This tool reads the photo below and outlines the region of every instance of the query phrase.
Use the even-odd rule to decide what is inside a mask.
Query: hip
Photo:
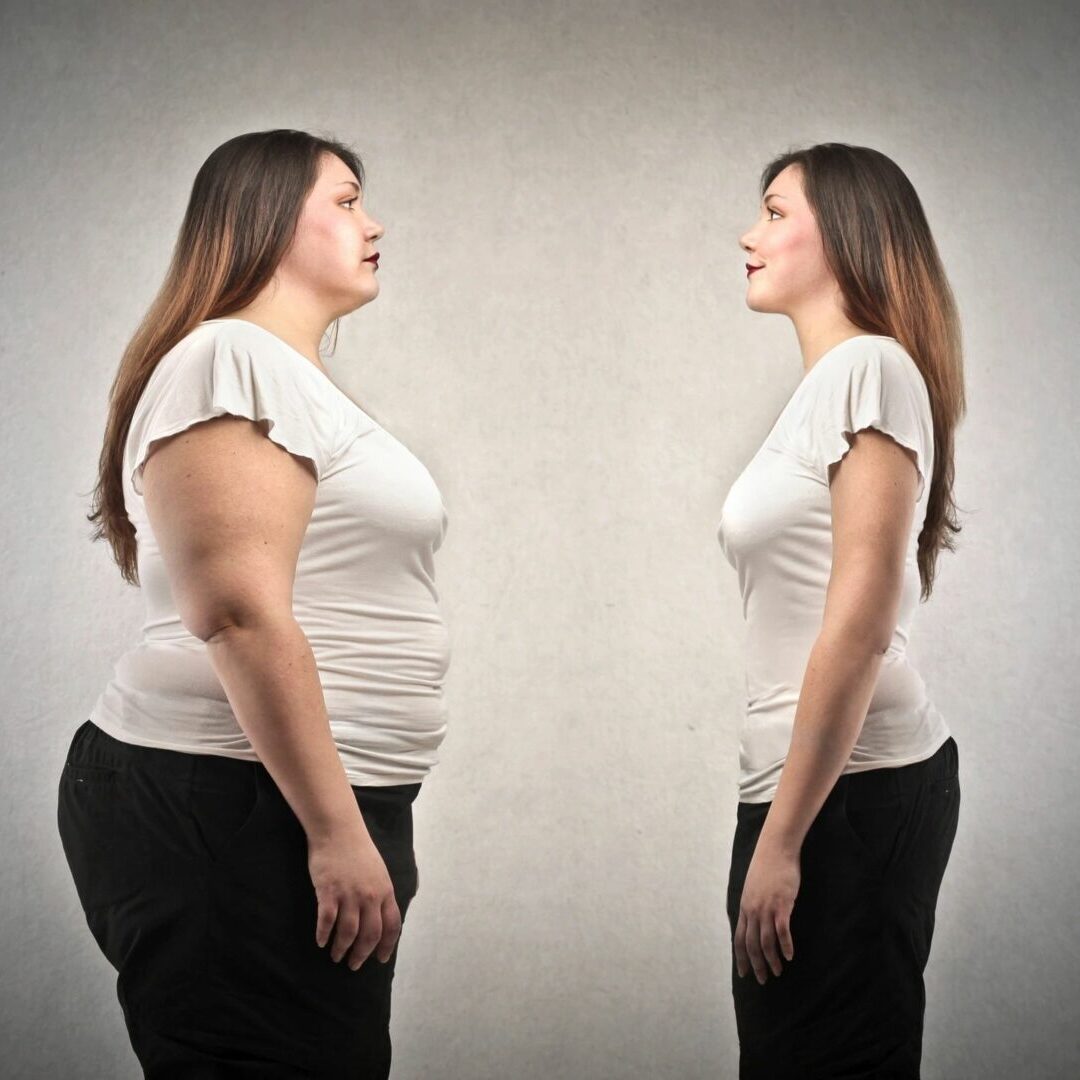
[[[302,825],[263,763],[219,755],[191,753],[123,742],[88,720],[74,733],[59,781],[58,821],[77,885],[85,884],[90,903],[100,906],[134,891],[157,873],[203,875],[244,874],[259,866],[279,862],[283,856],[298,863],[297,871],[306,871],[306,838]],[[415,888],[416,870],[413,851],[412,805],[422,786],[418,783],[351,787],[365,824],[395,883],[408,897]]]
[[[912,889],[925,891],[932,903],[957,831],[960,802],[959,752],[955,739],[950,735],[930,757],[907,765],[840,774],[806,834],[801,854],[804,864],[834,864],[846,873],[881,884],[892,881]],[[732,867],[741,866],[744,875],[772,802],[738,802]]]

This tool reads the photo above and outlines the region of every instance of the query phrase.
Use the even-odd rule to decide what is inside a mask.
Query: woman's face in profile
[[[749,273],[746,298],[747,305],[754,311],[795,316],[806,306],[837,295],[837,283],[826,263],[819,228],[803,193],[800,169],[793,165],[781,171],[768,187],[763,198],[759,218],[753,226],[739,238],[740,246],[748,253],[747,266],[762,267]]]
[[[318,176],[306,199],[292,244],[278,268],[278,274],[288,279],[292,286],[314,294],[334,318],[347,314],[374,299],[379,293],[376,264],[367,260],[377,252],[377,242],[384,233],[383,227],[366,213],[363,207],[363,194],[356,176],[336,155],[327,153],[322,156]]]

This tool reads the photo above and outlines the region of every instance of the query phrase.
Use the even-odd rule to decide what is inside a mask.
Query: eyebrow
[[[339,183],[335,186],[343,186],[348,185],[354,187],[358,193],[362,190],[360,187],[355,181],[351,180],[347,180]]]
[[[785,196],[774,193],[768,193],[763,197],[762,202],[764,203],[767,199],[772,198],[778,198],[787,200]]]

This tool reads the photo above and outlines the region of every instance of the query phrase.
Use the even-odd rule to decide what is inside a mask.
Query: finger
[[[338,913],[337,903],[324,901],[320,899],[318,905],[316,932],[316,944],[321,949],[326,945]]]
[[[350,951],[349,965],[352,970],[358,970],[367,959],[382,937],[382,921],[380,907],[375,901],[365,904],[360,922],[359,933]]]
[[[378,946],[376,955],[380,962],[385,963],[389,961],[399,938],[402,924],[402,920],[399,909],[392,891],[384,901],[381,909],[383,934]]]
[[[778,976],[782,973],[782,969],[776,940],[774,920],[774,916],[768,915],[763,919],[761,926],[761,945],[763,956],[770,970],[774,975]]]
[[[740,978],[744,977],[750,969],[749,959],[747,955],[745,944],[746,928],[746,916],[744,911],[740,910],[733,941],[733,946],[735,954],[737,973]]]
[[[331,953],[332,958],[335,963],[339,962],[354,943],[360,924],[359,909],[352,903],[342,905],[339,910]]]
[[[748,956],[758,982],[764,985],[767,970],[761,949],[761,927],[756,913],[749,913],[747,919],[746,948]]]
[[[776,926],[781,950],[788,963],[792,961],[794,954],[794,949],[793,940],[790,927],[790,914],[785,914],[777,918]]]

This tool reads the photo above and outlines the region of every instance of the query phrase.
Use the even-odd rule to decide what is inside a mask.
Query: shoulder
[[[914,360],[898,341],[892,338],[864,335],[846,340],[823,355],[805,377],[803,403],[796,418],[797,429],[792,440],[826,483],[830,465],[840,460],[851,447],[855,433],[870,428],[877,429],[916,454],[921,483],[920,499],[933,466],[933,418],[927,387]]]
[[[309,361],[272,334],[253,324],[237,320],[221,320],[201,323],[190,331],[162,357],[161,366],[179,373],[240,374],[246,372],[253,378],[264,376],[276,382],[285,381],[317,389],[321,376]]]
[[[260,327],[235,320],[199,324],[163,355],[142,393],[130,422],[127,447],[130,458],[128,469],[136,493],[141,495],[140,470],[154,443],[186,429],[193,424],[228,414],[256,421],[268,437],[296,455],[305,457],[314,462],[317,480],[323,476],[339,446],[343,425],[341,407],[328,380],[303,356]]]
[[[808,375],[808,381],[816,374],[815,387],[827,396],[838,390],[849,393],[865,385],[871,385],[883,391],[903,392],[925,398],[928,404],[928,391],[922,374],[914,360],[901,343],[891,337],[872,335],[860,335],[841,342],[822,357]]]
[[[262,414],[307,412],[317,416],[340,418],[339,394],[327,376],[317,370],[307,358],[261,327],[234,319],[199,323],[162,356],[145,389],[141,406],[152,409],[161,402],[173,400],[189,405],[196,400],[225,405],[243,403]]]

